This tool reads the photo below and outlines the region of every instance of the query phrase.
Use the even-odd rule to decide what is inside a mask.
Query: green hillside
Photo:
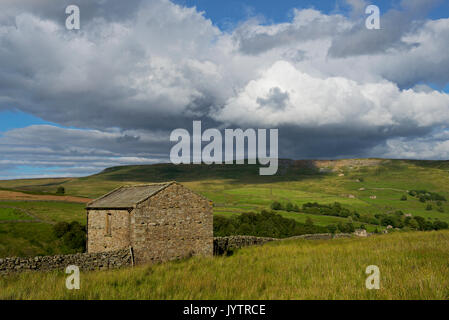
[[[425,190],[449,197],[449,161],[422,161],[362,159],[358,160],[314,161],[281,161],[277,176],[258,176],[258,165],[179,165],[165,164],[113,167],[91,176],[80,178],[50,179],[37,179],[0,181],[0,188],[36,192],[55,193],[58,186],[64,186],[67,195],[90,197],[97,197],[123,184],[130,184],[176,180],[215,201],[216,211],[230,214],[265,208],[274,200],[291,201],[299,205],[311,201],[330,203],[337,201],[351,208],[364,212],[388,212],[396,209],[438,217],[448,221],[449,215],[426,211],[425,206],[416,199],[410,198],[406,201],[400,201],[401,196],[408,190]],[[445,202],[442,207],[449,213],[449,208]]]
[[[361,215],[391,214],[400,209],[404,213],[449,223],[449,203],[445,201],[426,200],[422,202],[418,196],[411,196],[407,191],[416,190],[438,195],[449,199],[449,161],[424,161],[365,159],[347,159],[330,161],[302,161],[280,160],[278,174],[274,176],[258,176],[258,165],[179,165],[165,164],[113,167],[91,176],[79,178],[37,179],[0,181],[0,189],[17,190],[40,194],[54,194],[59,186],[63,186],[67,195],[95,198],[121,185],[176,180],[214,201],[214,214],[230,217],[248,212],[259,212],[270,208],[274,200],[284,204],[290,202],[300,208],[300,212],[276,211],[283,216],[304,223],[310,217],[315,225],[325,227],[331,224],[346,223],[352,218],[324,215],[304,212],[301,207],[307,202],[316,202],[322,205],[338,202],[346,209],[354,211]],[[42,222],[36,223],[28,223],[21,227],[22,232],[10,233],[11,228],[6,221],[0,224],[0,238],[7,242],[0,247],[0,256],[22,254],[25,250],[10,249],[23,247],[24,243],[40,250],[29,250],[25,253],[59,252],[59,249],[48,244],[48,235],[42,235],[38,240],[28,235],[46,230],[40,223],[55,223],[61,221],[75,221],[85,223],[84,205],[64,202],[57,203],[49,201],[0,201],[0,207],[26,210]],[[355,228],[363,225],[370,231],[376,230],[376,225],[354,221]],[[20,219],[10,212],[3,219]],[[406,200],[400,200],[405,196]],[[0,223],[2,218],[0,211]]]

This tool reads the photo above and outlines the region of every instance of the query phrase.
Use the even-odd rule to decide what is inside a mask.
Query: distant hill
[[[259,176],[259,165],[248,165],[250,164],[236,165],[216,164],[208,165],[186,164],[176,165],[169,163],[146,165],[134,165],[110,167],[97,174],[92,175],[82,179],[99,179],[113,181],[126,181],[159,182],[174,180],[181,181],[194,181],[206,179],[230,179],[242,182],[250,180],[251,182],[264,181],[283,181],[294,180],[303,175],[315,175],[325,173],[338,172],[342,172],[347,169],[358,170],[369,167],[376,167],[388,169],[396,169],[402,165],[407,165],[445,170],[449,170],[449,161],[372,159],[316,160],[300,160],[280,159],[278,173],[273,176]]]
[[[380,159],[353,159],[331,160],[302,160],[280,159],[278,173],[273,176],[259,176],[259,165],[224,165],[210,165],[200,164],[176,165],[169,163],[146,165],[135,165],[111,167],[91,176],[76,178],[61,178],[27,179],[0,181],[0,189],[15,190],[36,193],[55,193],[59,186],[65,187],[67,194],[72,195],[91,197],[98,196],[111,189],[123,184],[135,183],[158,182],[176,180],[180,182],[190,183],[220,181],[224,180],[228,183],[239,184],[259,184],[291,182],[343,175],[364,175],[379,176],[388,173],[401,173],[411,175],[412,180],[416,182],[416,172],[449,172],[449,161],[400,160]]]

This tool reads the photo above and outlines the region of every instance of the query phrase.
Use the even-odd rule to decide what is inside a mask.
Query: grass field
[[[52,225],[57,222],[64,221],[68,222],[75,221],[85,224],[86,220],[84,204],[78,203],[47,201],[0,201],[0,257],[15,256],[24,256],[47,255],[71,253],[72,252],[63,246],[53,234],[53,229]]]
[[[0,221],[7,221],[28,220],[32,220],[32,217],[31,217],[21,210],[19,209],[7,207],[0,207]]]
[[[80,203],[79,203],[48,201],[0,201],[0,207],[13,207],[31,213],[32,215],[45,222],[52,223],[63,221],[69,222],[73,221],[77,221],[83,224],[86,222],[85,205]]]
[[[53,234],[51,225],[46,223],[0,223],[0,257],[17,256],[24,256],[47,255],[57,254],[66,252],[57,242],[56,238]]]
[[[449,299],[449,231],[429,232],[397,233],[361,239],[342,239],[327,241],[290,240],[242,249],[230,257],[196,258],[163,264],[110,271],[81,272],[81,290],[66,290],[65,285],[66,275],[61,272],[39,273],[28,273],[5,277],[0,277],[0,299]],[[366,290],[365,283],[367,276],[364,271],[368,265],[377,265],[380,270],[380,290]]]

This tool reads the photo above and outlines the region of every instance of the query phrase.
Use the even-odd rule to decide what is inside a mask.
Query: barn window
[[[111,223],[112,217],[111,213],[107,213],[105,219],[105,235],[107,236],[111,236]]]

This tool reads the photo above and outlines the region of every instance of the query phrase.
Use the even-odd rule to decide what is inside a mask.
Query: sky
[[[3,0],[0,4],[0,179],[38,177],[82,176],[98,172],[109,166],[169,162],[170,134],[176,127],[192,131],[192,121],[201,120],[204,128],[274,128],[279,130],[279,155],[283,158],[306,159],[326,159],[376,157],[418,159],[449,159],[449,2],[442,0],[380,0],[278,1],[258,0],[236,1],[198,0],[61,0]],[[67,30],[65,8],[72,4],[80,6],[81,30]],[[365,8],[372,3],[380,7],[380,30],[367,30]]]

